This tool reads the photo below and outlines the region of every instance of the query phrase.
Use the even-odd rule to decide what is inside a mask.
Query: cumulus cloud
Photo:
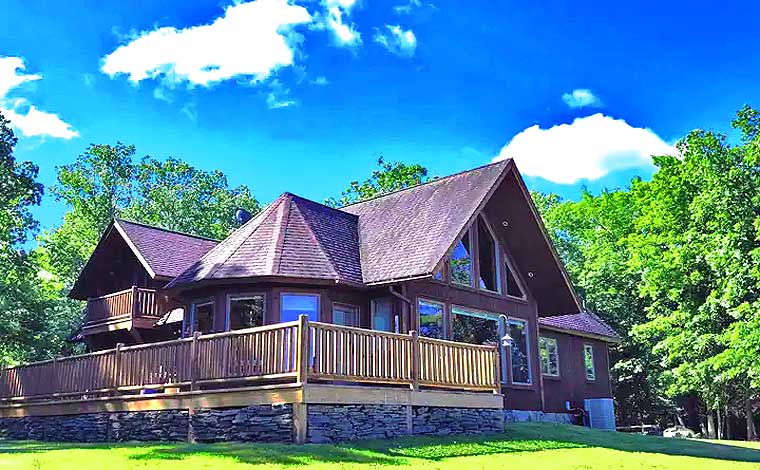
[[[576,89],[569,93],[564,93],[562,96],[562,100],[571,108],[594,107],[602,107],[603,105],[600,99],[592,93],[592,91],[588,89]]]
[[[349,17],[353,9],[357,4],[357,0],[322,0],[322,5],[324,9],[324,13],[320,13],[314,26],[318,29],[330,30],[337,45],[349,47],[361,45],[362,43],[361,35],[358,31],[356,25],[350,22]]]
[[[75,138],[80,134],[70,125],[62,120],[58,115],[40,110],[27,99],[22,97],[8,98],[10,92],[24,83],[42,79],[41,75],[24,73],[25,66],[23,60],[19,57],[0,57],[0,111],[10,121],[12,126],[24,136],[44,136],[67,139]]]
[[[297,101],[290,98],[290,90],[283,85],[278,79],[274,79],[269,86],[270,90],[267,95],[266,102],[269,109],[277,109],[286,108],[298,104]]]
[[[417,40],[412,30],[404,30],[398,25],[385,25],[385,31],[377,30],[373,40],[384,47],[393,54],[405,57],[410,57],[414,55],[417,45]]]
[[[139,33],[136,37],[103,58],[101,70],[111,77],[122,74],[135,83],[148,79],[162,79],[172,83],[186,82],[190,85],[209,86],[216,83],[238,77],[248,78],[254,81],[264,80],[280,68],[293,65],[295,55],[302,37],[293,30],[297,25],[311,23],[312,17],[304,7],[290,4],[287,0],[256,0],[248,3],[237,3],[225,8],[224,14],[211,23],[180,29],[173,27],[163,27]]]
[[[673,154],[675,149],[654,133],[651,129],[634,127],[621,119],[617,119],[598,113],[593,115],[576,119],[570,124],[557,125],[547,129],[534,125],[518,133],[502,149],[494,161],[512,157],[523,174],[540,177],[556,183],[571,184],[583,179],[593,180],[603,177],[613,171],[651,166],[651,155]]]

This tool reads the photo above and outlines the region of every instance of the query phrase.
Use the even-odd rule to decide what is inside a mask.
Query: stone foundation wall
[[[250,442],[293,442],[293,417],[292,404],[271,406],[267,405],[252,406],[244,408],[216,409],[205,409],[196,411],[191,418],[193,437],[199,442],[241,441]]]
[[[442,436],[454,434],[478,434],[499,433],[503,431],[503,410],[492,409],[449,408],[437,407],[414,407],[412,421],[414,434],[422,434]]]
[[[566,413],[547,413],[540,411],[507,410],[504,410],[504,420],[506,423],[523,422],[543,422],[557,424],[576,424],[576,419],[572,414]]]
[[[307,421],[307,442],[321,443],[336,442],[361,439],[389,438],[407,435],[407,410],[405,405],[309,405]]]
[[[186,441],[189,437],[200,442],[238,441],[253,442],[292,442],[294,438],[293,405],[259,405],[240,408],[202,409],[190,413],[186,410],[174,410],[102,413],[93,413],[77,415],[12,418],[0,418],[0,439],[92,442],[155,441]],[[440,435],[497,433],[503,431],[504,410],[389,405],[307,405],[306,442],[325,443],[364,439],[381,439],[413,434]]]

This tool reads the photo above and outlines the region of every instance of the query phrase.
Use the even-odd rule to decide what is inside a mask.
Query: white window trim
[[[438,305],[442,307],[441,321],[441,325],[443,333],[443,339],[448,339],[448,331],[446,317],[447,310],[447,306],[446,302],[438,300],[434,300],[429,298],[423,297],[417,297],[417,301],[415,304],[415,308],[417,316],[418,331],[421,324],[421,318],[419,306],[420,302],[424,302]]]
[[[587,381],[592,382],[596,381],[596,368],[594,359],[594,350],[593,345],[586,343],[583,346],[584,353],[583,358],[584,369],[584,373]],[[589,371],[586,365],[586,352],[590,353],[591,363],[591,370],[592,374],[589,377]]]
[[[282,313],[283,315],[283,297],[288,296],[313,297],[317,297],[317,308],[316,306],[317,321],[321,320],[321,294],[317,293],[303,292],[298,292],[284,291],[280,293],[279,312],[279,319],[281,323],[284,323]]]
[[[513,370],[511,356],[511,348],[509,354],[510,359],[509,362],[509,376],[511,384],[522,386],[529,386],[533,385],[532,378],[533,380],[532,367],[531,340],[530,325],[528,321],[521,318],[512,317],[508,317],[507,322],[507,328],[512,323],[521,323],[525,325],[526,349],[528,365],[528,382],[515,382],[513,375]],[[506,331],[509,332],[509,327]]]
[[[556,356],[557,372],[556,374],[552,374],[549,370],[549,363],[546,364],[547,373],[543,373],[543,358],[541,358],[541,363],[542,369],[541,371],[542,375],[549,377],[560,377],[560,362],[558,344],[556,338],[547,337],[539,336],[539,351],[540,353],[541,343],[542,340],[551,343],[553,343]],[[548,351],[547,353],[547,362],[548,360]]]
[[[195,313],[196,307],[200,307],[208,305],[213,305],[212,326],[212,330],[214,329],[215,325],[216,310],[215,305],[215,299],[210,298],[196,300],[190,303],[189,322],[190,325],[193,326],[195,322]],[[182,337],[188,337],[192,336],[196,332],[191,331],[189,336],[186,335],[187,318],[183,317],[182,333]]]
[[[495,233],[487,219],[481,214],[478,217],[484,224],[493,242],[494,250],[493,254],[494,258],[496,290],[492,290],[484,287],[480,288],[480,273],[478,273],[477,285],[478,289],[487,292],[502,294],[502,267],[501,258],[502,260],[500,245]],[[478,257],[480,252],[480,238],[478,234]],[[478,260],[478,264],[480,267],[480,260]]]
[[[360,327],[361,325],[361,313],[359,306],[353,304],[338,302],[332,302],[331,315],[331,320],[332,324],[336,324],[335,321],[335,307],[343,308],[347,308],[353,310],[356,316],[357,324],[355,325],[349,325],[347,326]]]
[[[266,324],[266,296],[265,292],[246,292],[245,293],[227,294],[226,299],[225,331],[231,331],[231,302],[234,300],[251,300],[255,297],[263,297],[264,307],[262,319],[262,326]]]
[[[478,279],[476,279],[474,256],[476,256],[472,233],[472,226],[470,226],[462,237],[458,238],[451,252],[448,257],[450,268],[449,267],[451,283],[456,286],[468,287],[477,289],[479,285]],[[465,236],[468,237],[469,245],[470,269],[469,268],[471,282],[468,284],[461,283],[454,280],[453,269],[451,266],[451,259],[453,255],[453,252],[456,248],[459,242],[464,239]]]

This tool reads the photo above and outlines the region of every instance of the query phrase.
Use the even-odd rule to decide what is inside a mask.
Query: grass
[[[522,469],[538,468],[543,469],[666,469],[711,470],[752,468],[760,470],[760,444],[728,441],[714,442],[670,439],[629,434],[601,432],[578,427],[531,423],[508,425],[504,434],[495,436],[446,438],[419,437],[380,441],[366,441],[340,445],[212,444],[67,444],[34,442],[0,441],[0,469],[47,470],[103,468],[107,470],[191,469],[208,470],[249,470],[293,467],[302,469],[408,467],[415,469],[490,470],[501,468]]]

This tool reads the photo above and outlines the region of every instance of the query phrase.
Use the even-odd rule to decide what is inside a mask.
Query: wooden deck
[[[195,334],[192,338],[112,349],[84,355],[61,358],[0,370],[0,407],[23,403],[94,399],[118,396],[126,397],[143,394],[189,393],[223,389],[230,390],[265,384],[293,384],[302,386],[308,383],[373,384],[379,386],[399,386],[412,391],[424,389],[500,393],[498,348],[422,338],[413,331],[409,336],[308,321],[305,315],[298,321],[210,335]]]
[[[100,297],[88,299],[87,304],[87,321],[83,326],[82,331],[84,335],[93,334],[116,329],[129,329],[133,326],[148,328],[152,328],[155,323],[166,311],[166,307],[159,297],[157,291],[153,289],[139,288],[134,286],[128,289]]]

